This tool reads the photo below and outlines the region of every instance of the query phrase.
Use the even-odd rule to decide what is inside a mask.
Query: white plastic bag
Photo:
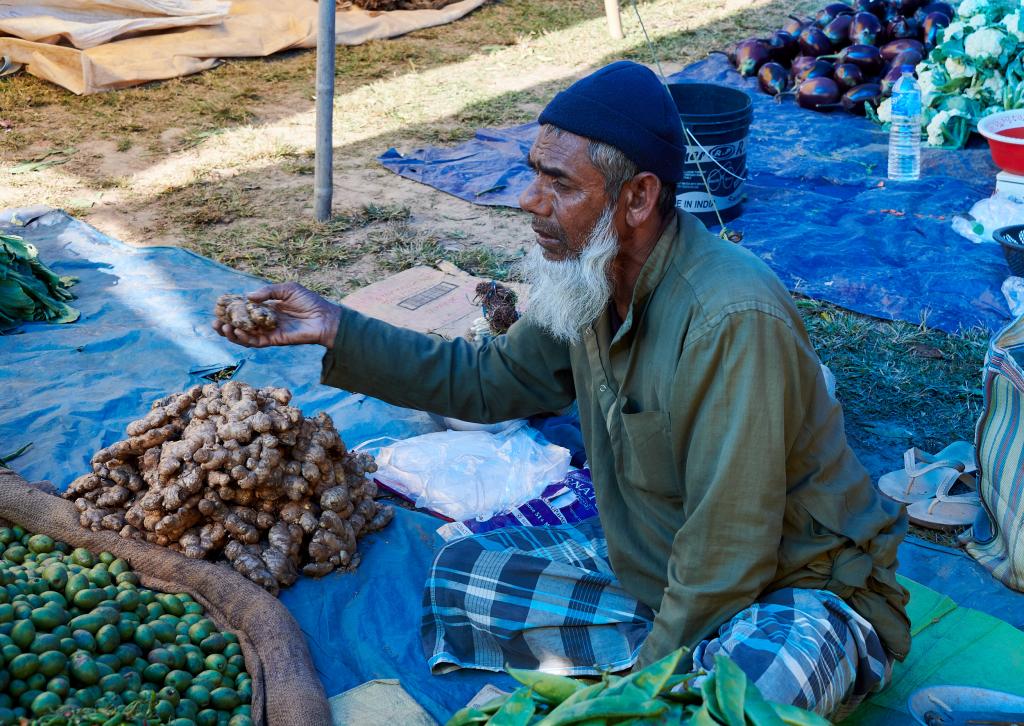
[[[374,476],[385,485],[407,496],[419,507],[428,509],[455,520],[486,519],[540,495],[547,485],[563,478],[569,469],[570,453],[567,449],[535,440],[525,422],[496,433],[481,431],[444,431],[409,438],[381,448],[376,455],[378,469]]]
[[[1018,318],[1024,315],[1024,278],[1013,276],[1009,276],[1004,281],[1001,287],[1001,290],[1007,302],[1012,318]]]
[[[979,201],[973,205],[969,213],[963,217],[953,217],[952,226],[955,231],[975,243],[994,242],[992,235],[995,230],[1005,226],[1024,223],[1024,200],[1015,195],[997,190],[991,197]]]

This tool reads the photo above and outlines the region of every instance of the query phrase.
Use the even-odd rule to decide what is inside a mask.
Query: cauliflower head
[[[976,63],[984,63],[998,58],[1003,51],[1002,42],[1006,35],[1001,29],[994,27],[983,27],[966,36],[964,43],[965,53]]]

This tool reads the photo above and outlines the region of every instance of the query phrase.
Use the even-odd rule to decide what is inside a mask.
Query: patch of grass
[[[173,214],[174,220],[181,225],[195,229],[218,224],[227,224],[239,219],[253,216],[256,210],[245,190],[239,188],[229,183],[220,182],[200,181],[181,189],[174,189],[164,192],[164,198],[173,198],[177,210]]]
[[[479,127],[495,127],[528,122],[534,119],[537,112],[533,109],[524,109],[526,104],[540,104],[541,96],[531,91],[510,93],[469,103],[456,116],[456,121],[474,130]]]
[[[288,173],[302,175],[313,175],[315,172],[315,165],[311,162],[304,162],[300,160],[291,160],[286,162],[281,166],[282,170]]]
[[[400,219],[377,227],[369,233],[367,252],[372,254],[378,268],[384,272],[393,273],[419,265],[435,265],[441,261],[446,261],[473,275],[490,279],[507,280],[514,269],[514,264],[520,255],[482,245],[476,245],[468,248],[446,245],[444,239],[436,233],[419,230],[411,225],[408,220]],[[460,234],[448,234],[447,239],[458,239]]]
[[[364,205],[356,212],[348,215],[355,223],[361,226],[377,222],[396,222],[410,220],[411,213],[409,208],[403,205],[392,204],[388,205],[382,205],[374,203]]]
[[[845,408],[848,436],[862,446],[870,442],[887,441],[899,450],[891,452],[894,467],[900,463],[904,442],[924,448],[938,450],[955,439],[972,438],[974,425],[981,411],[982,398],[980,370],[989,337],[986,331],[977,328],[955,335],[901,322],[885,322],[854,314],[826,303],[802,299],[797,303],[821,359],[836,375],[838,397]]]
[[[131,185],[131,178],[124,176],[111,176],[106,175],[97,177],[95,184],[97,188],[101,190],[122,189],[128,189]]]
[[[368,234],[367,251],[373,254],[377,267],[384,272],[393,273],[419,265],[432,265],[445,257],[445,252],[437,235],[433,233],[422,233],[408,223],[408,219],[385,220]]]
[[[464,250],[446,252],[446,259],[467,272],[479,277],[501,281],[516,279],[515,270],[515,264],[522,257],[521,253],[511,254],[503,250],[496,250],[482,245],[478,245]]]
[[[283,160],[280,167],[285,173],[308,175],[315,173],[315,154],[311,151],[298,151],[294,149],[282,149],[280,155]]]
[[[131,139],[126,137],[122,137],[117,143],[116,149],[120,152],[124,152],[130,149],[133,144]]]
[[[409,208],[399,205],[368,204],[359,208],[338,213],[326,222],[300,221],[273,228],[265,224],[255,226],[242,223],[230,225],[221,230],[208,229],[192,247],[198,252],[230,266],[273,281],[293,279],[328,297],[366,285],[385,274],[392,274],[419,265],[435,265],[445,260],[472,274],[489,279],[506,280],[512,277],[515,262],[522,255],[481,245],[452,247],[450,242],[462,236],[458,232],[444,236],[413,225]],[[324,281],[324,274],[345,281],[339,284]],[[374,277],[365,277],[367,263]]]
[[[332,270],[342,270],[365,255],[386,238],[382,235],[379,242],[370,241],[366,230],[384,225],[404,225],[410,214],[408,208],[398,205],[383,205],[369,204],[357,209],[337,213],[325,222],[303,220],[276,227],[263,224],[256,226],[238,226],[205,237],[194,246],[197,251],[222,263],[273,281],[296,279],[318,292],[329,295],[335,288],[324,282],[311,280],[309,274]]]
[[[205,128],[203,129],[194,129],[189,131],[182,135],[179,148],[183,150],[194,147],[213,137],[223,134],[226,129],[220,128]]]

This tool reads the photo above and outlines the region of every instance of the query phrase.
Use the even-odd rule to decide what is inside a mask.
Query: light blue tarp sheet
[[[380,436],[402,438],[438,430],[428,415],[319,385],[321,351],[314,346],[249,351],[224,341],[210,329],[214,301],[221,293],[253,290],[262,282],[179,248],[131,248],[60,212],[49,212],[24,227],[9,226],[10,214],[0,214],[0,230],[21,235],[37,246],[44,261],[61,274],[79,276],[74,305],[82,311],[81,321],[70,325],[29,324],[0,341],[0,456],[31,441],[32,447],[9,465],[28,480],[48,479],[62,489],[79,474],[88,471],[91,453],[122,438],[126,424],[144,414],[153,399],[203,380],[190,371],[243,363],[235,378],[254,385],[282,385],[294,391],[294,402],[309,416],[323,409],[331,415],[348,446]],[[434,550],[437,519],[400,509],[391,526],[360,541],[363,563],[355,573],[315,579],[304,578],[281,597],[302,628],[328,696],[375,678],[399,678],[407,691],[433,715],[442,720],[487,683],[503,684],[508,677],[471,671],[431,677],[418,640],[422,589]],[[25,223],[35,215],[24,209],[13,215]]]
[[[980,324],[994,331],[1009,318],[998,287],[1009,273],[997,244],[974,244],[952,231],[951,216],[968,212],[974,202],[993,194],[996,170],[983,143],[963,151],[923,150],[922,181],[895,185],[887,182],[887,133],[865,119],[840,112],[825,114],[800,109],[791,99],[781,104],[756,89],[756,80],[741,78],[722,56],[711,56],[670,77],[670,82],[710,82],[742,88],[751,95],[755,108],[748,149],[749,178],[742,214],[727,226],[742,233],[742,244],[764,259],[791,290],[875,317],[921,323],[950,332]],[[404,155],[392,149],[379,158],[386,168],[474,203],[516,207],[518,196],[533,176],[523,161],[538,129],[534,123],[512,128],[479,130],[475,138],[454,148],[421,148]],[[524,221],[524,240],[529,231]]]
[[[81,321],[70,325],[27,324],[0,341],[0,455],[31,441],[33,446],[10,465],[29,480],[48,479],[62,488],[87,469],[91,453],[120,439],[127,423],[142,415],[154,398],[201,380],[196,372],[243,363],[235,378],[256,385],[287,385],[307,415],[327,410],[350,447],[381,435],[403,438],[437,429],[429,415],[318,385],[320,350],[312,347],[250,351],[226,343],[210,330],[213,302],[223,291],[251,291],[260,281],[178,248],[131,248],[60,212],[19,211],[0,214],[0,230],[20,234],[37,246],[44,261],[60,274],[79,276],[77,307],[82,311]],[[422,586],[439,541],[434,532],[440,522],[424,515],[400,509],[392,526],[359,542],[363,560],[356,573],[301,580],[280,596],[302,628],[327,694],[333,695],[375,678],[394,678],[440,722],[488,683],[510,688],[511,680],[501,674],[467,671],[432,677],[427,670],[419,639]],[[964,555],[918,542],[907,542],[900,551],[902,572],[963,604],[1002,618],[1019,628],[1024,627],[1023,597],[1001,587]]]

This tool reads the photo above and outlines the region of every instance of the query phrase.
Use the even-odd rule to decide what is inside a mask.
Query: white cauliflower
[[[964,22],[958,20],[952,22],[946,28],[942,29],[941,42],[944,42],[957,39],[963,36],[966,26]]]
[[[957,9],[958,16],[962,17],[966,17],[987,9],[988,5],[987,0],[963,0]]]
[[[976,72],[975,68],[971,64],[965,63],[961,58],[951,57],[945,60],[944,67],[950,78],[951,79],[966,78],[970,78],[974,76]]]
[[[934,72],[929,66],[927,70],[919,70],[918,75],[918,84],[922,94],[922,102],[924,106],[929,106],[931,101],[937,94],[934,81]]]
[[[1005,80],[1002,74],[999,70],[995,70],[992,75],[986,79],[982,86],[983,89],[993,94],[994,98],[1001,98],[1005,88]]]
[[[940,110],[927,125],[927,130],[928,144],[934,146],[942,146],[945,140],[943,133],[945,125],[955,117],[964,117],[963,113],[959,111]]]
[[[1018,42],[1024,42],[1024,24],[1022,21],[1021,12],[1017,11],[1004,17],[1003,22],[1007,32],[1012,34],[1016,37]]]
[[[994,58],[998,58],[1002,51],[1002,41],[1006,33],[995,27],[984,27],[966,36],[964,43],[965,52],[975,63],[983,63]]]
[[[887,97],[879,105],[876,112],[879,119],[882,123],[889,123],[892,119],[892,97]]]
[[[988,25],[988,20],[985,14],[979,13],[969,18],[967,24],[974,28],[983,28]]]

